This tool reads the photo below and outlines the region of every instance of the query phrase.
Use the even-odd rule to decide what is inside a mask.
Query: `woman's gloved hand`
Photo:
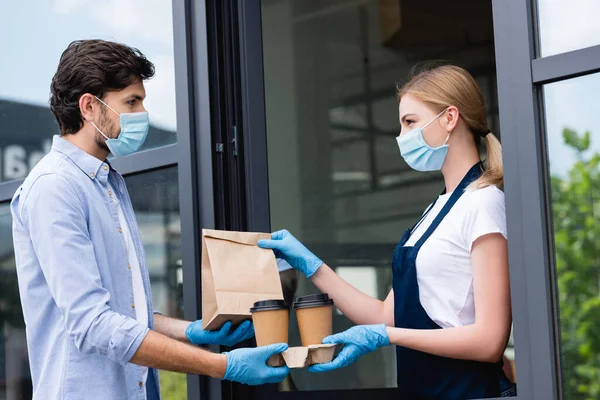
[[[265,249],[272,249],[277,258],[281,258],[288,262],[293,268],[303,273],[308,279],[314,274],[323,263],[322,261],[311,252],[299,241],[290,233],[286,229],[272,233],[272,240],[258,240],[258,246]]]
[[[258,385],[270,383],[279,383],[291,372],[287,366],[279,367],[271,367],[266,365],[267,360],[272,356],[283,352],[288,349],[288,344],[282,343],[256,348],[245,348],[237,349],[227,353],[222,353],[227,356],[227,367],[223,379],[237,382],[249,385]]]
[[[372,352],[382,347],[391,345],[390,343],[385,324],[378,325],[362,325],[353,327],[341,333],[327,337],[321,341],[325,344],[344,344],[344,347],[334,360],[328,363],[314,365],[308,368],[310,372],[326,372],[335,370],[349,365],[353,363],[366,353]]]
[[[216,344],[231,347],[242,341],[247,340],[255,336],[254,329],[251,321],[245,321],[241,324],[232,332],[230,332],[232,326],[231,322],[226,322],[220,330],[210,331],[204,330],[202,327],[202,320],[198,320],[191,323],[186,330],[186,335],[189,341],[196,345]]]

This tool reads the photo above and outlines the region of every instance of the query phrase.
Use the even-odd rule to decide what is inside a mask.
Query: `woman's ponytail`
[[[503,175],[502,152],[502,147],[500,142],[494,135],[493,133],[489,132],[482,139],[485,144],[484,173],[479,179],[470,185],[471,188],[482,188],[493,185],[503,189]]]

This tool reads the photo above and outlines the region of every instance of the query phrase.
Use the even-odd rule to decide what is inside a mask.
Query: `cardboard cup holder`
[[[268,360],[267,364],[274,367],[286,365],[290,368],[303,368],[311,365],[327,363],[333,360],[336,348],[336,345],[332,344],[323,344],[319,345],[312,345],[304,347],[290,347],[280,355],[273,357]]]

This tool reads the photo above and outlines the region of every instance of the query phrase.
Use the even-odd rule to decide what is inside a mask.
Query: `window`
[[[175,90],[173,40],[172,6],[170,1],[155,0],[147,1],[140,0],[124,2],[113,0],[100,3],[71,0],[36,1],[34,5],[21,2],[0,2],[0,37],[4,38],[0,48],[4,62],[0,66],[0,181],[24,178],[35,164],[49,151],[53,134],[59,133],[48,103],[51,78],[55,72],[60,56],[72,40],[95,38],[118,41],[138,48],[156,65],[156,76],[146,83],[147,97],[145,104],[150,113],[151,127],[144,149],[153,148],[176,142]]]
[[[183,318],[182,268],[180,245],[181,241],[177,171],[176,166],[164,169],[126,177],[127,184],[141,234],[151,281],[154,308],[166,315],[176,318]],[[0,398],[15,399],[30,399],[32,395],[32,387],[27,354],[25,330],[17,283],[16,269],[11,234],[11,226],[12,220],[8,203],[2,203],[0,208]],[[164,371],[160,371],[162,398],[166,400],[179,400],[187,397],[186,375]]]
[[[573,0],[569,1],[555,0],[538,0],[539,35],[541,55],[544,57],[600,44],[600,28],[596,22],[596,17],[600,12],[600,2],[593,0]]]
[[[399,133],[398,110],[395,84],[408,76],[414,65],[432,60],[448,60],[465,67],[475,76],[486,99],[491,130],[499,134],[491,2],[462,1],[449,8],[443,2],[373,1],[355,2],[335,1],[321,2],[293,0],[270,1],[262,0],[262,25],[269,175],[270,211],[272,230],[287,228],[341,275],[364,292],[381,299],[389,293],[392,284],[391,261],[394,248],[404,231],[414,223],[445,184],[440,173],[416,173],[407,166],[400,155],[395,138]],[[279,390],[330,390],[396,387],[394,348],[386,348],[364,356],[355,364],[328,374],[311,374],[305,370],[292,370],[291,381]],[[353,325],[342,314],[335,313],[333,331],[339,332]],[[300,279],[296,296],[315,292],[316,288],[307,279]],[[295,318],[292,314],[290,330],[290,346],[299,345],[299,338]],[[514,358],[510,348],[506,355]]]
[[[600,73],[550,84],[543,87],[551,181],[551,195],[560,322],[560,340],[563,386],[565,399],[588,399],[600,396],[600,305],[600,266],[597,261],[600,253],[600,155],[600,137],[597,126],[597,116],[600,109],[596,104],[595,95],[600,89]]]
[[[29,367],[25,328],[19,294],[13,245],[11,232],[12,222],[9,203],[1,203],[0,208],[0,399],[32,399],[32,385]]]
[[[155,171],[126,177],[126,181],[140,230],[145,251],[147,266],[149,270],[154,309],[159,311],[165,315],[176,318],[183,318],[183,305],[181,241],[181,229],[179,209],[178,172],[176,166]],[[187,388],[186,375],[167,371],[160,371],[161,395],[164,400],[178,400],[187,397]]]

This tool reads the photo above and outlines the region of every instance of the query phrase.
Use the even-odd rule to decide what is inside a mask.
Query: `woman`
[[[502,355],[508,340],[512,318],[511,314],[504,200],[501,145],[488,128],[484,100],[475,81],[466,70],[454,66],[442,66],[416,75],[398,93],[401,133],[397,139],[401,154],[409,166],[418,171],[442,170],[446,189],[427,209],[419,221],[404,234],[393,255],[393,289],[384,302],[360,292],[342,279],[287,231],[274,232],[272,239],[259,242],[259,246],[270,249],[308,277],[322,291],[334,298],[336,306],[358,326],[327,338],[322,342],[345,344],[344,348],[331,363],[313,366],[312,372],[330,371],[350,364],[364,354],[389,345],[396,345],[399,398],[422,399],[472,399],[516,395],[516,388],[502,373]],[[480,146],[486,150],[485,164],[480,161]]]

